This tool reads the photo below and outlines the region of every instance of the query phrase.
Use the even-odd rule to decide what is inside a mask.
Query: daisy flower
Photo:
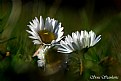
[[[48,17],[46,19],[44,24],[44,21],[42,17],[41,15],[39,21],[37,17],[35,17],[34,21],[33,19],[31,23],[30,21],[30,25],[26,25],[31,29],[29,30],[25,30],[30,34],[32,35],[28,37],[32,39],[33,39],[33,43],[35,44],[46,45],[53,45],[55,43],[59,42],[62,38],[64,33],[63,30],[65,28],[61,27],[61,23],[56,20],[53,19],[55,18],[51,19],[50,17]]]
[[[60,44],[58,48],[58,52],[65,53],[70,53],[75,51],[79,51],[83,49],[84,48],[88,48],[93,46],[101,40],[101,36],[100,34],[97,38],[96,35],[92,30],[88,33],[85,29],[84,31],[79,32],[79,31],[74,32],[73,31],[72,36],[68,35],[66,36],[64,41],[62,40],[61,39]]]
[[[37,60],[38,66],[38,67],[42,67],[45,66],[46,62],[45,57],[45,55],[50,47],[46,46],[46,47],[41,48],[41,51],[40,49],[37,55],[38,61]]]

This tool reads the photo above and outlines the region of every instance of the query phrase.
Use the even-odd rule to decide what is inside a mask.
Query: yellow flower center
[[[41,30],[39,33],[39,35],[43,43],[48,44],[50,44],[52,41],[53,40],[57,39],[56,38],[55,34],[47,30]]]

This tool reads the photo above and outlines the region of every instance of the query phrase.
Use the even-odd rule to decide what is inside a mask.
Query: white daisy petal
[[[100,35],[93,41],[95,42],[91,45],[93,46],[98,42],[101,40],[101,35]]]
[[[39,36],[38,35],[28,30],[26,30],[28,33],[35,37]]]
[[[57,27],[57,25],[58,21],[53,19],[51,32],[55,32],[54,31]]]
[[[30,26],[29,27],[34,34],[38,36],[37,30]]]
[[[58,31],[60,30],[61,32],[63,29],[63,27],[61,27],[61,23],[57,23],[59,24],[55,27],[57,28],[54,28],[54,33],[58,35]]]
[[[60,41],[64,36],[63,37],[64,32],[60,33],[56,40],[56,42]]]
[[[29,38],[34,39],[39,39],[33,36],[29,36]]]
[[[74,33],[72,33],[72,37],[74,42],[73,45],[77,48],[75,49],[80,49],[78,41],[78,38],[76,32]]]
[[[50,28],[52,24],[51,25],[51,21],[50,17],[47,17],[45,23],[45,28],[43,29],[48,29],[50,32]]]
[[[32,27],[37,28],[32,22],[29,22]]]
[[[41,44],[41,42],[37,40],[33,40],[33,43],[36,44]]]
[[[63,26],[61,29],[60,27],[60,31],[59,29],[57,33],[56,32],[57,39],[62,37],[64,33],[63,30]]]
[[[44,22],[42,16],[40,16],[40,20],[39,27],[40,25],[40,30],[44,30]]]
[[[27,25],[33,32],[37,32],[37,28],[35,28],[31,25]]]
[[[51,27],[49,27],[49,31],[51,31],[52,33],[53,29],[53,25],[55,22],[55,20],[54,19],[50,19],[51,26],[50,24]],[[55,27],[55,26],[54,25],[54,27]]]

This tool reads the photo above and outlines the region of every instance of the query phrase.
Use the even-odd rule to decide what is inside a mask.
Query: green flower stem
[[[78,52],[77,55],[79,63],[79,71],[80,75],[82,75],[84,67],[84,64],[83,66],[84,62],[84,54],[85,53],[81,52],[82,53]]]

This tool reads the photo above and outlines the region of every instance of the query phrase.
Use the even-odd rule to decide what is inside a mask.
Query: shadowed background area
[[[121,0],[0,0],[0,81],[81,81],[79,80],[86,81],[90,81],[90,75],[94,74],[97,75],[112,75],[117,76],[119,77],[119,81],[121,80],[121,69],[120,71],[121,65],[121,50],[120,52],[121,46],[121,13]],[[86,55],[85,56],[88,60],[85,61],[85,65],[84,74],[81,76],[76,73],[75,74],[75,69],[71,68],[68,73],[65,69],[62,68],[59,72],[52,74],[54,75],[44,75],[44,73],[42,69],[37,67],[36,58],[31,58],[34,53],[38,48],[38,46],[34,45],[33,46],[32,40],[28,38],[28,33],[25,31],[29,29],[27,26],[31,20],[36,17],[40,18],[38,17],[43,15],[44,21],[46,17],[50,17],[55,19],[62,23],[63,28],[64,26],[65,35],[70,34],[73,32],[82,30],[86,30],[88,31],[93,30],[97,35],[101,34],[102,36],[102,40],[94,47],[89,49]],[[53,58],[56,66],[56,61],[61,58],[61,57],[60,53],[58,57],[58,55],[54,55],[49,57],[47,57],[53,61]],[[76,67],[73,63],[72,66]],[[107,81],[111,81],[113,80],[109,80]]]

